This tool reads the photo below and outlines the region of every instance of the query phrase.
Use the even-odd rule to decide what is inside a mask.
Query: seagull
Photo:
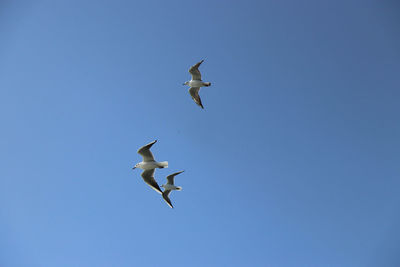
[[[172,208],[173,208],[173,206],[169,198],[169,195],[172,190],[178,190],[178,191],[182,190],[182,187],[176,186],[174,184],[174,177],[179,174],[185,171],[181,171],[172,174],[166,177],[168,182],[165,184],[160,186],[164,188],[164,193],[163,191],[162,195],[167,204]]]
[[[204,109],[199,94],[200,87],[207,87],[211,85],[211,83],[209,82],[203,82],[201,79],[201,74],[199,70],[198,69],[201,64],[204,60],[201,60],[201,61],[194,65],[190,67],[189,72],[191,74],[192,78],[191,80],[184,83],[183,85],[187,85],[190,86],[189,92],[191,96],[195,103],[201,107],[203,109]]]
[[[140,148],[137,152],[139,154],[143,157],[143,161],[139,163],[138,163],[131,169],[134,169],[139,168],[144,170],[141,175],[144,181],[153,189],[159,193],[162,194],[162,192],[159,186],[155,180],[154,177],[154,173],[156,168],[167,168],[168,166],[168,162],[166,161],[160,162],[156,162],[152,153],[150,149],[153,144],[157,142],[157,140],[154,141]]]

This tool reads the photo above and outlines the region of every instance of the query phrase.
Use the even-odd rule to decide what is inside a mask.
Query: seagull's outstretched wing
[[[179,171],[181,172],[177,172],[167,176],[166,179],[167,177],[168,184],[174,185],[174,177],[179,174],[185,171]]]
[[[171,191],[172,190],[165,190],[162,194],[163,198],[170,207],[173,208],[173,206],[169,197],[169,195]]]
[[[150,169],[152,170],[144,170],[141,175],[143,179],[150,187],[156,191],[161,194],[163,194],[163,193],[160,188],[157,182],[155,181],[154,176],[155,169]]]
[[[201,80],[201,74],[199,70],[198,69],[201,64],[204,60],[201,60],[201,61],[190,67],[189,72],[192,76],[192,80]]]
[[[143,157],[143,161],[145,162],[154,161],[154,157],[150,149],[153,144],[157,142],[157,140],[154,141],[140,148],[137,152],[139,154]]]
[[[199,105],[203,110],[204,108],[202,104],[201,99],[199,95],[199,93],[200,87],[191,87],[189,90],[189,92],[192,98],[198,106]]]

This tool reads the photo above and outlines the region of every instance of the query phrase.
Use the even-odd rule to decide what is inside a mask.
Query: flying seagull
[[[182,190],[182,187],[176,186],[174,184],[174,177],[179,174],[185,171],[181,171],[172,174],[166,177],[167,179],[167,183],[163,185],[160,186],[164,188],[164,193],[163,191],[162,195],[167,204],[172,208],[173,208],[173,206],[169,197],[170,192],[173,190],[178,190],[178,191]]]
[[[183,85],[187,85],[190,86],[189,92],[192,98],[197,105],[204,109],[199,94],[200,87],[207,87],[211,85],[211,83],[209,82],[203,82],[201,79],[201,74],[199,70],[198,69],[201,64],[204,60],[201,60],[201,61],[194,65],[190,67],[189,72],[191,74],[192,78],[191,80],[184,83]]]
[[[141,175],[144,181],[152,188],[159,193],[162,194],[162,192],[160,188],[154,178],[154,173],[156,168],[166,168],[168,167],[168,163],[167,161],[161,162],[156,162],[152,153],[150,149],[153,144],[157,142],[157,140],[154,141],[140,148],[137,152],[139,154],[143,157],[143,161],[139,163],[138,163],[131,169],[139,168],[144,170]]]

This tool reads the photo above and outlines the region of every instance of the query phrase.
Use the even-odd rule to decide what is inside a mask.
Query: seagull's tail
[[[164,161],[162,162],[158,162],[158,168],[167,168],[168,166],[168,161]]]
[[[204,84],[206,87],[211,86],[211,82],[204,82]]]
[[[182,187],[178,186],[176,188],[177,191],[181,191],[182,189]]]

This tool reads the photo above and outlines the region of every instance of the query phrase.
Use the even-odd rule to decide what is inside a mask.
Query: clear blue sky
[[[339,267],[400,266],[399,246],[400,240],[400,91],[400,5],[394,1],[134,1],[9,1],[0,2],[0,267],[143,266],[198,266]],[[161,184],[171,172],[186,170],[175,180],[184,190],[170,195],[176,209],[170,209],[161,198],[142,181],[139,170],[132,171],[131,167],[142,159],[136,152],[138,148],[155,139],[160,141],[152,147],[157,160],[169,160],[169,169],[156,170],[156,179]],[[204,80],[212,82],[212,86],[200,90],[205,111],[195,105],[182,83],[190,78],[187,68],[204,58],[201,68]]]

